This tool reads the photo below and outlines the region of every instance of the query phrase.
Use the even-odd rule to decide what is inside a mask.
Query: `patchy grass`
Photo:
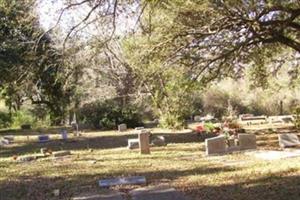
[[[206,199],[210,200],[221,199],[241,199],[246,200],[275,199],[300,199],[299,189],[300,185],[300,158],[293,158],[269,162],[255,159],[242,153],[236,153],[223,156],[205,157],[203,142],[196,134],[189,131],[181,131],[176,133],[160,129],[155,129],[153,134],[164,135],[169,143],[166,147],[151,147],[151,155],[140,155],[137,150],[126,150],[127,138],[135,138],[136,134],[131,131],[121,133],[113,131],[83,133],[81,137],[72,137],[73,142],[64,142],[59,139],[59,135],[52,132],[51,136],[54,140],[45,144],[36,143],[36,135],[32,134],[28,137],[17,133],[15,144],[1,149],[0,154],[0,199],[7,200],[28,199],[32,200],[49,199],[69,199],[78,192],[99,190],[97,183],[99,179],[137,175],[146,176],[149,185],[154,185],[162,183],[168,183],[195,199]],[[54,159],[49,157],[26,163],[17,163],[12,159],[12,155],[24,155],[39,152],[41,147],[47,147],[53,150],[71,150],[72,156]],[[277,134],[258,135],[258,144],[260,149],[278,149]],[[60,189],[61,197],[54,197],[52,193],[54,189]],[[129,190],[131,186],[113,188],[125,192]]]

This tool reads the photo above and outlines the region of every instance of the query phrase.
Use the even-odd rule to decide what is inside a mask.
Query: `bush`
[[[206,122],[204,125],[205,131],[208,132],[213,132],[213,131],[215,128],[214,124],[210,122]]]
[[[25,111],[18,111],[14,113],[12,117],[12,127],[15,128],[19,128],[22,126],[20,125],[28,124],[32,125],[32,127],[35,122],[35,119],[33,117],[29,112]]]
[[[294,118],[294,124],[297,129],[300,129],[300,107],[296,107],[294,110],[294,116],[295,120]]]
[[[181,129],[186,128],[187,124],[186,126],[185,120],[181,117],[177,115],[168,113],[166,113],[160,116],[160,126],[163,128],[170,128],[178,130],[176,129]]]
[[[6,128],[10,127],[12,122],[10,114],[5,112],[0,112],[0,128]]]
[[[129,104],[123,107],[118,101],[114,100],[107,100],[105,101],[98,101],[86,104],[82,106],[79,110],[78,115],[78,119],[80,123],[86,124],[91,126],[97,129],[112,129],[116,128],[118,124],[124,123],[128,124],[126,125],[131,128],[142,125],[140,113],[139,108],[135,105]]]

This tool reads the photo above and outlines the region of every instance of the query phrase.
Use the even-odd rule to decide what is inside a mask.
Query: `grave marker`
[[[225,153],[226,151],[226,140],[225,136],[218,136],[213,138],[205,139],[206,153],[206,155],[219,154]]]
[[[122,124],[118,125],[118,131],[121,132],[128,130],[127,129],[127,125],[125,124]]]
[[[278,135],[279,145],[281,148],[292,147],[299,145],[300,145],[299,139],[297,135],[295,134],[280,134]]]
[[[139,148],[139,139],[128,139],[128,149],[134,149]]]
[[[253,134],[238,134],[238,137],[240,150],[245,150],[256,149],[257,145],[256,144],[256,136]]]
[[[156,146],[165,146],[166,144],[164,136],[158,136],[156,137],[152,140],[152,144]]]
[[[142,132],[138,134],[139,141],[140,153],[143,154],[150,154],[149,138],[149,132],[140,131]]]
[[[111,179],[107,179],[99,180],[99,186],[102,187],[107,187],[119,185],[123,185],[138,184],[145,184],[146,182],[146,178],[143,176],[134,176],[132,177],[117,178]]]

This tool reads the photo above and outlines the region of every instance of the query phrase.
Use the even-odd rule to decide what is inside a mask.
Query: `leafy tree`
[[[35,1],[31,0],[14,1],[0,0],[0,36],[1,40],[0,47],[0,85],[1,93],[10,109],[15,111],[19,110],[24,101],[29,99],[34,104],[45,104],[50,113],[52,124],[59,124],[64,117],[65,110],[69,103],[69,99],[72,94],[71,88],[64,86],[68,77],[64,70],[62,56],[57,49],[53,47],[52,42],[48,34],[40,38],[38,45],[36,42],[41,32],[36,16],[34,14],[34,5]]]

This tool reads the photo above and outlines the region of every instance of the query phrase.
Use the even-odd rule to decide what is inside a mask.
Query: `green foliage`
[[[114,100],[107,100],[105,101],[98,101],[86,104],[82,106],[79,110],[78,116],[79,122],[92,126],[95,128],[108,129],[112,129],[116,128],[118,124],[126,123],[128,127],[134,127],[142,125],[141,118],[139,108],[134,105],[130,104],[122,106],[118,101]]]
[[[215,129],[215,127],[213,123],[211,122],[208,122],[204,123],[204,125],[205,131],[210,133],[211,132]]]
[[[299,106],[295,108],[294,111],[294,124],[297,129],[300,129],[300,107]]]
[[[34,125],[35,120],[33,116],[32,116],[30,112],[26,111],[18,111],[14,113],[13,112],[12,119],[12,123],[11,127],[14,128],[19,128],[22,126],[20,125],[29,124],[32,126]]]
[[[10,127],[12,122],[10,114],[5,112],[0,111],[0,128],[6,128]]]

